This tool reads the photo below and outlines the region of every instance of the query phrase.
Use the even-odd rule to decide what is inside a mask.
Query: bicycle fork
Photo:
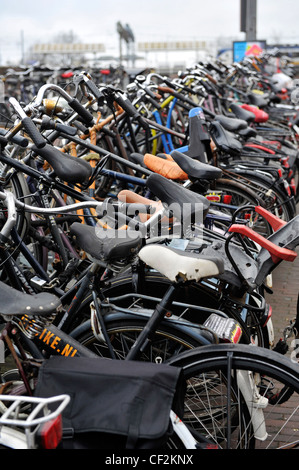
[[[237,385],[241,392],[243,396],[247,406],[251,419],[255,438],[262,441],[266,440],[268,434],[266,430],[266,426],[265,422],[263,409],[267,407],[268,403],[268,399],[260,395],[256,384],[254,374],[250,371],[237,370],[236,375],[237,381]]]

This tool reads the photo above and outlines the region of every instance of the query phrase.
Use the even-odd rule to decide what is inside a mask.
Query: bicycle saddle
[[[243,129],[246,129],[248,125],[246,121],[241,119],[229,117],[227,117],[223,115],[216,115],[214,119],[219,122],[224,128],[225,129],[232,132],[238,132]]]
[[[254,113],[243,108],[237,104],[235,103],[231,103],[230,106],[231,111],[234,113],[236,117],[242,120],[244,120],[249,124],[255,121],[255,117]]]
[[[255,93],[251,92],[252,93],[248,93],[248,99],[251,104],[260,108],[262,108],[268,105],[268,96],[266,100],[264,96],[261,96]]]
[[[260,123],[267,122],[269,118],[269,114],[264,111],[253,105],[241,104],[242,108],[253,113],[255,116],[254,122]]]
[[[52,167],[55,173],[59,178],[68,183],[86,183],[91,175],[92,169],[88,162],[85,161],[78,158],[67,155],[62,152],[54,147],[48,144],[46,144],[43,148],[39,149],[35,146],[31,147],[33,151],[40,156],[49,163]]]
[[[198,180],[202,179],[209,180],[214,180],[220,178],[222,175],[222,171],[220,168],[207,164],[203,163],[188,156],[176,150],[171,152],[171,155],[174,160],[182,169],[188,175],[189,179],[194,179]]]
[[[148,169],[163,176],[168,179],[173,180],[179,180],[184,181],[188,180],[188,176],[181,168],[172,158],[170,159],[163,158],[150,154],[144,154],[144,163]]]
[[[242,149],[242,144],[236,139],[227,131],[223,128],[219,121],[213,121],[210,126],[210,133],[213,140],[218,149],[226,153],[233,154],[240,154]]]
[[[254,129],[250,127],[245,128],[247,129],[243,129],[238,132],[239,136],[244,137],[242,138],[247,139],[258,136],[257,135],[257,131]]]
[[[71,235],[74,236],[79,247],[88,253],[89,255],[97,260],[107,262],[114,259],[126,258],[136,253],[140,248],[142,243],[142,239],[139,232],[123,230],[113,230],[111,229],[105,230],[100,227],[94,227],[76,222],[71,225],[70,230]]]
[[[198,281],[201,279],[209,277],[218,276],[223,271],[224,267],[223,260],[219,257],[215,256],[211,257],[206,257],[193,253],[189,253],[159,245],[149,245],[140,249],[139,256],[142,261],[165,276],[173,282],[176,282],[180,278],[186,281]]]
[[[154,195],[169,206],[175,217],[182,222],[186,222],[188,223],[192,221],[196,215],[201,215],[204,220],[209,210],[210,204],[208,200],[203,196],[185,188],[177,183],[167,179],[160,175],[154,173],[147,178],[146,183],[147,186]]]
[[[143,168],[147,168],[147,167],[144,162],[144,156],[141,154],[134,152],[130,154],[129,153],[128,157],[130,161],[136,164],[141,166]]]
[[[155,201],[144,197],[130,190],[122,190],[117,194],[117,199],[120,201],[128,204],[133,203],[142,204],[146,206],[150,205],[154,210],[154,213],[163,209],[163,205],[161,201]],[[153,214],[139,213],[139,219],[143,222],[147,221]],[[164,222],[172,220],[164,216],[163,215],[162,222]]]
[[[13,288],[0,281],[0,293],[1,299],[0,310],[0,314],[8,316],[19,315],[24,315],[47,316],[53,314],[60,305],[61,304],[60,300],[55,295],[46,293],[40,293],[32,295],[24,293]]]

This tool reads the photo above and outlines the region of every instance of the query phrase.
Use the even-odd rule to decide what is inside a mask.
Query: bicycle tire
[[[24,175],[20,173],[14,173],[9,180],[9,184],[4,186],[5,190],[13,192],[14,196],[19,200],[29,205],[31,201],[29,189],[26,182]],[[21,211],[17,211],[16,228],[21,238],[25,237],[28,231],[30,216],[30,214],[27,214]],[[0,168],[4,165],[0,164]]]
[[[242,206],[264,206],[263,198],[247,185],[233,179],[224,177],[215,181],[211,187],[206,193],[207,198],[210,194],[213,197],[218,194],[223,202],[227,195],[230,199],[229,205],[222,202],[220,206],[214,203],[211,203],[211,208],[215,207],[219,211],[231,217],[233,216],[234,212]],[[253,211],[247,210],[246,215],[248,218],[251,213],[252,228],[257,232],[266,237],[267,237],[273,232],[270,226],[263,217],[259,216]],[[221,230],[226,231],[230,222],[217,221],[217,216],[213,224]],[[196,192],[197,188],[195,183],[190,189]]]
[[[32,253],[35,259],[42,265],[42,247],[29,234],[29,232],[31,217],[30,213],[27,213],[23,211],[17,211],[16,223],[15,227],[18,235],[22,241],[24,241]],[[5,185],[5,190],[10,191],[13,193],[17,200],[21,200],[23,202],[27,204],[31,204],[32,200],[28,186],[24,176],[22,173],[14,173],[10,179],[8,185]],[[16,242],[16,246],[12,246],[11,253],[14,259],[17,259],[19,255],[18,252],[18,242]],[[20,257],[18,261],[26,266],[26,261],[24,257]],[[4,272],[2,276],[6,276]]]
[[[248,345],[223,345],[208,346],[186,352],[168,361],[169,365],[181,367],[189,389],[190,406],[187,395],[185,402],[185,414],[182,418],[185,423],[197,433],[204,433],[205,437],[211,440],[221,448],[249,448],[264,449],[299,448],[299,434],[298,430],[299,414],[298,400],[299,394],[299,371],[298,364],[293,363],[289,357],[285,357],[273,351]],[[253,399],[250,394],[246,399],[240,376],[251,376],[256,382],[258,394],[262,397],[254,409],[251,408],[251,417],[246,426],[252,426],[253,434],[247,433],[245,441],[238,438],[240,423],[236,419],[237,413],[246,405],[249,412]],[[235,422],[229,422],[228,416],[230,401],[221,401],[223,397],[227,397],[228,377],[238,393],[238,402],[234,401],[231,410],[234,414]],[[205,382],[211,388],[204,392],[202,386]],[[216,412],[218,408],[218,424],[213,422]],[[196,392],[195,385],[201,391],[201,396]],[[189,405],[192,412],[192,417],[188,409]],[[205,419],[204,423],[201,417],[201,412]],[[201,406],[205,406],[204,413]]]

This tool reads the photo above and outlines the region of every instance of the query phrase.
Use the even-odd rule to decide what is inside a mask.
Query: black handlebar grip
[[[174,96],[183,102],[189,104],[191,106],[195,107],[195,102],[190,99],[184,95],[179,92],[173,90],[171,93]]]
[[[161,109],[161,107],[160,103],[155,100],[157,99],[153,99],[149,96],[146,96],[147,101],[151,103],[156,109]]]
[[[163,77],[163,82],[164,80],[165,84],[172,88],[176,87],[175,86],[175,84],[169,80],[167,78]]]
[[[137,110],[128,98],[125,97],[118,93],[115,93],[114,98],[115,100],[128,115],[133,118],[137,118],[139,115],[138,111]]]
[[[93,117],[91,113],[79,103],[79,101],[74,98],[67,104],[84,120],[84,121],[86,125],[90,126],[93,122]]]
[[[18,145],[23,148],[25,148],[27,147],[29,143],[28,139],[22,136],[14,135],[10,140],[17,145]],[[0,129],[0,135],[5,137],[5,135],[7,131],[3,129]]]
[[[117,93],[113,96],[115,100],[127,114],[134,119],[138,120],[138,121],[142,127],[147,128],[149,127],[147,123],[145,122],[143,118],[128,98],[124,98],[121,94]]]
[[[194,95],[198,94],[191,88],[185,85],[180,85],[183,90],[191,94],[196,94]]]
[[[6,146],[8,142],[8,141],[4,136],[0,135],[0,147],[2,146]]]
[[[77,134],[77,129],[71,126],[66,125],[58,123],[56,124],[55,125],[55,129],[58,131],[63,132],[71,136],[73,136]]]
[[[147,87],[143,87],[143,88],[147,94],[148,95],[153,99],[157,99],[157,96]]]
[[[86,85],[97,100],[100,106],[104,104],[105,98],[104,94],[102,93],[92,80],[87,80],[85,83]]]
[[[46,141],[33,122],[30,117],[27,117],[22,119],[22,124],[25,130],[32,140],[38,149],[39,149],[43,148],[46,144],[47,142]]]

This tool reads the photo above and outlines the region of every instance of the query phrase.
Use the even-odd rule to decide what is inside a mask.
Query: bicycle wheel
[[[210,336],[203,337],[202,342],[195,335],[189,334],[172,325],[161,324],[150,338],[150,343],[145,351],[141,353],[140,360],[161,363],[166,361],[171,357],[179,354],[184,351],[195,348],[212,341]],[[106,329],[115,355],[117,359],[124,360],[138,336],[147,323],[148,318],[142,319],[135,319],[125,318],[123,314],[118,320],[106,321]],[[80,334],[72,333],[71,335],[83,345],[98,355],[104,357],[109,357],[109,349],[103,338],[96,337],[90,323],[88,322],[84,325],[83,329],[79,327]]]
[[[222,178],[215,182],[215,191],[219,193],[222,201],[226,195],[230,198],[230,202],[227,206],[223,205],[220,210],[226,214],[232,216],[237,208],[244,206],[251,205],[253,206],[264,205],[261,195],[256,193],[248,187],[245,186],[236,181]],[[265,237],[268,237],[272,232],[271,228],[267,221],[263,217],[259,216],[253,211],[248,210],[246,213],[247,218],[251,217],[252,225],[253,230]]]
[[[299,373],[298,364],[293,363],[290,359],[275,352],[247,345],[219,345],[204,347],[184,353],[167,361],[171,365],[182,368],[187,384],[183,421],[193,430],[216,444],[221,448],[238,449],[252,448],[261,449],[272,449],[299,448]]]
[[[271,178],[264,174],[262,178],[257,172],[243,172],[239,170],[234,174],[240,178],[241,178],[241,184],[245,177],[244,183],[249,191],[254,192],[256,199],[260,200],[265,208],[283,220],[288,221],[292,219],[296,212],[296,208],[293,199]]]
[[[13,193],[16,198],[27,204],[31,203],[30,193],[24,176],[20,173],[14,173],[9,180],[9,182],[3,185],[4,189]],[[30,214],[27,214],[21,211],[17,211],[16,228],[21,238],[24,238],[28,231],[30,218]],[[0,162],[0,170],[5,166]]]
[[[11,247],[7,248],[7,259],[11,258],[9,264],[17,263],[20,266],[27,268],[28,264],[24,256],[19,253],[19,245],[21,241],[23,241],[36,260],[41,264],[42,258],[42,249],[39,243],[31,237],[29,232],[30,230],[31,218],[30,214],[23,211],[17,211],[16,223],[15,227],[16,233],[12,233],[14,243]],[[13,193],[16,199],[28,204],[33,203],[27,183],[23,174],[19,173],[14,173],[7,183],[3,184],[5,190]],[[6,265],[5,261],[6,257],[5,255],[0,265],[0,275],[2,279],[7,279]],[[2,214],[2,208],[0,208],[0,227],[5,223],[6,219]],[[16,267],[16,272],[19,270]],[[15,287],[19,287],[16,284]]]

